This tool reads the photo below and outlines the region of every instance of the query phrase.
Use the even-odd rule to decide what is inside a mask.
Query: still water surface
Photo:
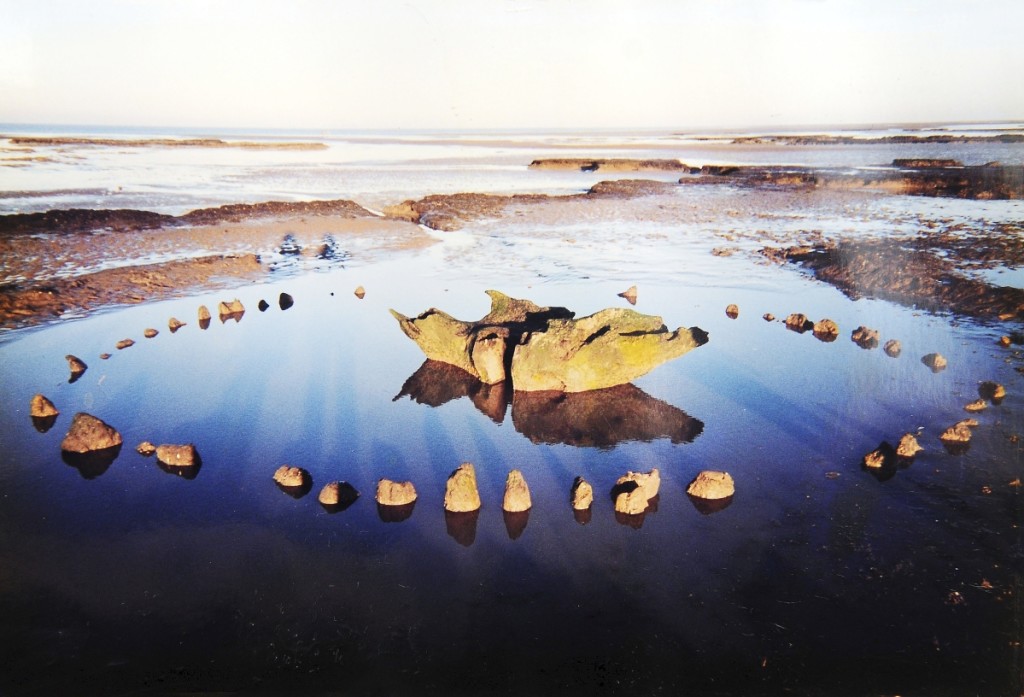
[[[849,300],[822,284],[738,257],[712,259],[720,274],[662,269],[642,284],[637,310],[662,315],[669,327],[699,325],[711,342],[619,391],[576,405],[483,394],[427,364],[386,310],[413,314],[434,305],[467,320],[487,313],[486,287],[586,314],[625,302],[615,296],[639,267],[626,259],[622,276],[590,277],[608,260],[600,255],[549,278],[527,267],[548,255],[527,241],[488,267],[484,234],[369,263],[283,278],[234,292],[249,309],[241,319],[199,329],[194,310],[229,296],[201,296],[121,310],[16,335],[0,346],[0,389],[11,405],[0,414],[0,546],[5,561],[0,595],[7,690],[20,693],[194,690],[317,690],[379,694],[469,694],[521,691],[649,694],[693,689],[712,694],[1001,694],[1020,683],[1020,498],[1008,482],[1021,475],[1021,383],[990,328],[961,325],[880,302]],[[82,471],[62,461],[59,445],[73,414],[83,409],[118,427],[126,446],[109,467]],[[983,378],[1008,385],[1008,399],[985,412],[967,453],[950,455],[936,436],[959,418]],[[662,472],[661,494],[643,519],[617,519],[608,493],[618,475],[656,467]],[[880,480],[859,466],[864,453],[908,430],[927,448],[911,465]],[[475,463],[484,505],[478,516],[446,517],[442,507],[445,478],[464,460]],[[141,440],[196,443],[203,465],[193,479],[173,475],[133,451]],[[727,469],[738,484],[731,506],[707,515],[686,496],[686,485],[702,469]],[[407,520],[387,523],[372,498],[379,477],[412,480],[421,494]],[[844,332],[828,344],[761,318],[795,311],[834,318]],[[505,476],[522,469],[533,495],[533,510],[516,520],[500,511]],[[899,359],[851,343],[848,331],[862,322],[904,342]],[[315,480],[311,494],[295,499],[277,488],[270,476],[283,463],[304,467]],[[350,508],[330,514],[315,499],[322,484],[347,480],[363,494]],[[45,393],[62,412],[52,430],[39,434],[26,414],[33,393]],[[596,491],[591,515],[577,520],[567,500],[575,476],[586,476]],[[67,383],[66,352],[82,356],[91,368],[74,384]],[[190,323],[180,331],[142,340],[144,327],[163,328],[172,314]],[[935,350],[949,358],[950,368],[934,375],[918,358]],[[679,428],[647,429],[634,415],[661,415]],[[282,290],[294,295],[295,305],[283,312],[274,301]],[[138,343],[120,352],[112,344],[129,335]],[[731,301],[742,308],[737,320],[723,313]],[[361,302],[351,292],[359,283],[368,289]]]

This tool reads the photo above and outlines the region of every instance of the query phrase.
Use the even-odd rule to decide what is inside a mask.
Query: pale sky
[[[263,128],[696,128],[1024,119],[1024,3],[1020,0],[700,0],[362,0],[330,3],[324,0],[0,0],[0,123],[24,123]]]

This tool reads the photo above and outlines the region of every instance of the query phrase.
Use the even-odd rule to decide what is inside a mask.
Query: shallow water
[[[911,234],[924,227],[985,230],[1024,218],[1019,202],[970,202],[829,192],[814,194],[682,186],[672,194],[629,200],[565,201],[513,209],[500,219],[474,221],[428,247],[381,253],[344,236],[345,266],[283,266],[263,284],[94,314],[83,319],[9,333],[0,345],[0,445],[0,644],[7,666],[0,689],[10,694],[333,691],[360,694],[839,694],[1004,695],[1021,691],[1022,503],[1024,380],[1020,347],[1000,348],[995,340],[1008,329],[844,295],[796,270],[764,263],[756,250],[812,237]],[[662,316],[667,326],[701,326],[711,341],[621,389],[559,401],[484,389],[427,363],[386,310],[412,315],[433,306],[468,320],[488,312],[487,288],[586,314],[627,303],[616,295],[636,283],[639,311]],[[59,444],[76,411],[89,411],[120,429],[126,443],[113,462],[84,468],[63,461]],[[620,474],[656,467],[663,478],[656,507],[641,518],[616,518],[609,492]],[[1009,396],[982,412],[968,449],[950,453],[937,436],[961,418],[983,379],[1004,383]],[[441,505],[447,475],[465,460],[475,464],[484,506],[478,516],[446,516]],[[203,463],[193,478],[175,476],[133,450],[141,440],[195,443]],[[685,495],[688,483],[703,469],[727,470],[738,489],[729,506],[711,513]],[[860,465],[864,453],[914,432],[926,449],[907,467],[872,474]],[[380,477],[413,480],[420,497],[404,521],[379,512],[372,495]],[[838,322],[841,336],[831,344],[787,330],[780,320],[793,311]],[[509,517],[500,510],[505,476],[522,469],[534,500],[528,516]],[[242,318],[199,329],[195,308],[238,296],[248,309]],[[899,359],[854,345],[849,332],[862,323],[903,342]],[[315,500],[323,483],[348,480],[362,495],[346,510],[330,513]],[[296,499],[274,485],[272,472],[286,462],[310,471],[313,490]],[[28,416],[29,399],[40,391],[62,410],[53,428],[41,434]],[[595,485],[592,513],[578,520],[569,504],[569,488],[579,474]],[[82,378],[70,384],[64,355],[72,352],[90,364]],[[919,360],[932,351],[945,355],[950,367],[935,374]],[[165,326],[172,314],[189,324],[172,335]],[[294,295],[294,307],[279,309],[280,292]],[[113,344],[128,336],[138,343],[119,352]],[[394,173],[368,167],[382,183]]]
[[[836,693],[1000,694],[1020,681],[1020,490],[1007,484],[1021,473],[1021,392],[1020,357],[994,345],[995,331],[872,301],[853,302],[796,272],[756,265],[744,256],[710,257],[691,268],[671,261],[643,276],[648,260],[681,252],[670,235],[649,239],[635,226],[649,254],[621,257],[619,273],[610,277],[600,228],[579,257],[547,248],[549,238],[496,237],[496,222],[426,249],[326,272],[292,276],[235,292],[248,309],[242,319],[200,329],[192,319],[199,302],[214,306],[224,293],[125,309],[18,335],[1,346],[0,388],[12,406],[0,416],[4,592],[0,594],[5,652],[19,668],[4,679],[5,690],[41,694],[76,683],[85,692],[194,689],[331,689],[339,682],[359,693],[597,692]],[[473,402],[464,385],[420,371],[437,407],[400,394],[423,364],[418,348],[402,335],[387,308],[411,314],[435,305],[468,320],[486,313],[488,287],[586,314],[616,304],[629,279],[640,279],[638,310],[662,315],[669,327],[699,325],[710,333],[710,343],[638,380],[634,390],[587,406],[598,417],[578,420],[578,408],[524,416],[545,406],[500,396]],[[81,471],[61,460],[59,444],[74,411],[95,413],[122,431],[126,446],[109,467]],[[657,510],[633,520],[617,520],[608,491],[621,473],[655,467],[663,474]],[[936,437],[964,413],[982,379],[1003,381],[1011,394],[984,413],[967,453],[950,455]],[[446,518],[441,505],[446,476],[464,460],[476,463],[484,507],[477,518]],[[860,467],[863,454],[906,431],[918,432],[926,451],[883,482]],[[143,440],[196,443],[203,465],[193,480],[170,474],[132,449]],[[737,482],[737,495],[725,510],[703,514],[684,491],[700,469],[727,469]],[[385,523],[372,499],[375,481],[382,477],[413,480],[421,495],[407,521]],[[830,344],[761,318],[795,311],[836,319],[843,334]],[[687,425],[685,438],[603,426],[644,410],[667,411]],[[528,516],[510,521],[499,508],[505,474],[522,469],[535,502]],[[851,343],[848,331],[863,322],[904,343],[898,360]],[[321,485],[336,478],[352,483],[362,495],[348,510],[329,514],[315,500]],[[310,471],[314,490],[298,500],[277,489],[270,476],[284,462]],[[49,433],[38,433],[27,416],[28,400],[40,390],[63,411]],[[596,500],[589,520],[577,522],[567,500],[576,475],[593,482]],[[182,330],[142,340],[143,327],[164,327],[171,314],[190,321]],[[81,380],[68,384],[64,354],[71,352],[91,365]],[[934,375],[918,358],[935,350],[949,358],[950,368]],[[283,312],[274,301],[282,290],[294,295],[296,305]],[[120,352],[112,344],[128,335],[138,344]],[[742,309],[737,320],[724,315],[730,301]],[[351,292],[359,283],[368,289],[361,302]]]

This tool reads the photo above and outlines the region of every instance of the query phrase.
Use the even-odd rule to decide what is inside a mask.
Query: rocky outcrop
[[[628,383],[662,363],[706,343],[708,335],[698,328],[667,330],[659,317],[644,315],[628,309],[610,308],[580,319],[573,319],[574,313],[564,308],[540,307],[529,301],[511,298],[496,291],[487,291],[492,300],[491,312],[477,322],[460,321],[437,309],[431,309],[412,319],[391,309],[404,333],[418,344],[429,359],[455,365],[488,385],[510,379],[516,391],[540,391],[579,392]]]
[[[687,488],[688,495],[696,498],[713,500],[731,498],[735,492],[735,486],[731,475],[726,472],[709,470],[700,472]]]
[[[375,499],[378,504],[382,506],[409,506],[415,502],[417,498],[417,493],[415,488],[411,481],[398,482],[383,478],[378,481],[376,490]]]
[[[902,351],[902,346],[900,341],[895,339],[890,339],[884,344],[883,349],[887,356],[894,358],[899,357]]]
[[[168,327],[172,334],[178,331],[182,327],[186,325],[186,323],[182,322],[175,317],[171,317],[168,322]]]
[[[471,463],[462,463],[450,476],[447,481],[444,502],[444,510],[454,513],[464,513],[479,510],[481,502],[477,486],[475,470]]]
[[[73,418],[72,424],[61,444],[61,450],[70,453],[87,453],[95,451],[101,451],[121,447],[123,440],[117,430],[100,419],[87,413],[79,412]]]
[[[995,233],[962,237],[952,234],[926,234],[915,237],[840,241],[825,243],[811,247],[799,246],[782,250],[767,248],[761,252],[767,257],[796,263],[813,272],[816,278],[834,286],[854,300],[867,297],[889,300],[917,309],[938,312],[955,312],[966,315],[1000,320],[1018,318],[1024,313],[1024,289],[988,283],[971,274],[975,269],[1018,265],[1024,261],[1024,248],[1018,235]]]
[[[627,300],[631,305],[635,305],[637,301],[638,295],[637,287],[634,285],[624,291],[618,294],[618,297],[621,297]]]
[[[204,305],[200,305],[197,312],[197,318],[200,323],[205,322],[209,323],[211,319],[211,314],[208,308]]]
[[[503,501],[503,510],[512,513],[517,513],[529,510],[532,506],[530,491],[521,471],[515,469],[510,471],[507,477]]]
[[[988,407],[988,402],[984,399],[979,399],[964,405],[964,410],[968,412],[978,412],[986,410]]]
[[[948,364],[947,360],[940,353],[931,353],[922,357],[921,362],[932,370],[932,372],[936,373],[940,372],[946,368]]]
[[[130,347],[135,344],[134,340],[127,338],[117,342],[115,346],[117,350],[122,350]]]
[[[136,452],[141,455],[145,457],[149,457],[155,454],[157,449],[155,445],[148,441],[142,441],[136,448]]]

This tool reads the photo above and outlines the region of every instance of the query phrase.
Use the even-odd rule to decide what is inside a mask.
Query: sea
[[[350,132],[0,126],[0,215],[75,208],[136,209],[175,214],[229,203],[350,199],[375,212],[402,201],[449,193],[544,193],[557,198],[468,221],[457,231],[416,230],[431,243],[383,249],[367,234],[336,233],[337,259],[277,265],[263,280],[93,311],[3,333],[0,342],[0,599],[0,693],[13,695],[251,693],[422,695],[1017,695],[1024,689],[1024,493],[1024,370],[1019,321],[996,322],[904,305],[831,287],[798,267],[770,262],[761,250],[809,241],[995,235],[1020,245],[1024,203],[718,185],[682,186],[629,200],[572,197],[611,177],[677,180],[680,173],[531,170],[539,158],[673,158],[689,164],[778,164],[869,171],[901,158],[953,158],[965,164],[1024,164],[1021,142],[882,142],[883,137],[1024,133],[1024,122],[722,132],[646,131]],[[621,388],[593,393],[540,395],[484,386],[427,361],[388,310],[414,316],[432,307],[474,321],[490,309],[487,289],[588,315],[612,306],[659,316],[667,327],[701,327],[710,341]],[[91,413],[119,429],[125,445],[110,461],[82,463],[59,448],[75,412]],[[615,514],[613,491],[619,476],[659,470],[660,492],[639,517]],[[477,514],[447,515],[442,505],[447,477],[465,461],[474,464],[483,505]],[[864,455],[908,432],[925,447],[913,460],[879,471],[864,467]],[[139,442],[195,444],[202,465],[183,472],[135,452]],[[159,138],[322,144],[316,149],[197,147],[108,143]],[[735,496],[712,505],[686,494],[689,484],[704,470],[729,472]],[[412,481],[420,495],[413,507],[396,512],[373,501],[380,478]],[[841,335],[831,343],[787,329],[780,320],[795,312],[836,321]],[[521,470],[533,498],[526,516],[501,510],[506,476]],[[1001,259],[963,271],[994,285],[1022,286],[1021,267]],[[324,507],[316,495],[330,481],[347,481],[361,494],[351,506]],[[196,308],[238,298],[247,312],[200,327]],[[850,341],[860,325],[902,343],[899,357]],[[313,481],[304,491],[283,491],[272,478],[281,465],[302,467]],[[792,144],[735,137],[840,134],[863,142]],[[938,435],[968,415],[979,421],[966,447],[945,446]],[[583,514],[570,506],[570,489],[578,476],[594,485],[594,505]],[[27,408],[37,392],[60,408],[55,423],[33,422]],[[963,411],[989,381],[1008,392],[975,415]],[[71,382],[65,355],[79,355],[90,367]],[[72,138],[54,145],[17,143],[16,136]],[[935,372],[921,360],[942,353],[949,367]],[[173,334],[166,326],[172,315],[188,323]],[[618,294],[636,285],[635,307]],[[77,273],[63,262],[53,276]],[[282,263],[279,248],[261,255]]]

